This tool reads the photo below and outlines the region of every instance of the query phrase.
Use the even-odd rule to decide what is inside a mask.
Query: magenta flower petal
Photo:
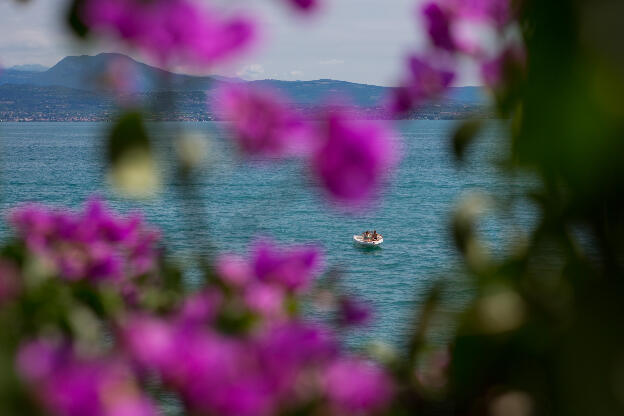
[[[25,205],[12,211],[10,221],[17,233],[31,252],[44,257],[54,265],[60,277],[73,281],[83,279],[98,281],[106,280],[119,283],[132,279],[154,270],[159,254],[157,249],[158,233],[146,227],[138,217],[121,218],[109,211],[101,201],[92,198],[86,205],[82,214],[48,208],[36,205]]]
[[[352,359],[345,359],[334,362],[324,373],[326,393],[333,404],[338,410],[338,414],[359,414],[371,412],[378,410],[388,403],[392,396],[392,382],[388,375],[377,366],[369,362]]]
[[[205,289],[204,291],[191,295],[185,300],[179,314],[178,319],[183,325],[197,326],[212,323],[216,317],[223,302],[223,297],[221,293],[215,289]]]
[[[435,2],[431,2],[424,5],[422,9],[422,13],[425,18],[428,30],[428,33],[431,41],[436,47],[450,51],[456,50],[456,44],[452,37],[450,28],[451,24],[451,14],[437,3]]]
[[[315,11],[319,6],[320,0],[285,0],[296,9],[302,12],[309,13]]]
[[[86,0],[81,14],[86,24],[95,32],[100,35],[116,37],[157,59],[163,64],[203,65],[216,63],[244,50],[254,41],[256,33],[255,23],[241,16],[226,18],[212,11],[202,8],[195,2],[187,0]]]
[[[400,87],[395,89],[391,98],[390,104],[390,108],[395,114],[400,115],[406,112],[428,100],[433,99],[443,94],[450,86],[456,75],[451,71],[448,64],[441,64],[436,57],[422,57],[414,55],[409,57],[407,66],[408,70],[406,78]]]
[[[284,290],[276,286],[262,283],[255,283],[255,284],[248,286],[245,291],[244,298],[246,304],[249,309],[263,316],[271,318],[279,317],[285,314],[284,308],[285,298]]]
[[[224,255],[217,259],[215,268],[218,275],[226,284],[239,288],[245,287],[253,278],[253,271],[251,267],[245,259],[241,257],[232,255]]]
[[[36,341],[23,345],[19,350],[16,364],[19,375],[26,381],[44,407],[52,414],[63,416],[97,415],[102,416],[157,416],[156,408],[146,396],[142,395],[131,371],[125,363],[114,357],[106,357],[85,359],[79,358],[67,344],[57,347],[43,341]]]
[[[144,370],[152,368],[161,369],[167,368],[171,365],[171,361],[177,352],[175,333],[172,328],[168,323],[154,318],[146,317],[134,317],[125,325],[122,331],[122,338],[125,349],[133,360]]]
[[[333,199],[342,203],[359,204],[367,202],[375,196],[397,160],[397,153],[390,128],[383,122],[351,120],[343,110],[333,110],[326,118],[325,137],[312,159],[313,171],[324,188]]]
[[[256,275],[259,280],[280,285],[290,291],[298,291],[305,290],[319,271],[321,267],[322,260],[320,252],[314,248],[302,247],[297,247],[286,250],[277,246],[267,239],[263,239],[255,244],[253,258],[254,270]]]
[[[309,147],[310,139],[310,128],[300,117],[291,110],[292,105],[278,93],[269,89],[253,87],[243,84],[233,84],[222,87],[215,95],[213,102],[214,111],[222,118],[230,122],[230,129],[242,152],[249,155],[274,156],[286,156],[304,152]]]
[[[372,317],[372,312],[370,307],[359,300],[352,297],[344,297],[340,303],[340,317],[342,322],[347,325],[363,325],[370,321]]]
[[[446,2],[451,9],[453,9],[458,16],[463,19],[479,20],[492,22],[499,27],[503,27],[511,20],[513,13],[512,14],[511,0],[446,0]]]

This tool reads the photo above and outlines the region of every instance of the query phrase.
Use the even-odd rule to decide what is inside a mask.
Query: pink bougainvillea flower
[[[511,0],[444,0],[444,2],[449,8],[453,9],[458,16],[463,19],[480,20],[486,21],[494,23],[498,27],[502,27],[510,22],[512,15]]]
[[[212,11],[200,6],[192,0],[86,0],[82,12],[83,20],[94,32],[106,36],[117,37],[154,58],[162,64],[207,65],[216,63],[233,55],[248,46],[254,40],[256,32],[255,24],[251,20],[241,16],[223,17]]]
[[[424,5],[421,10],[422,14],[425,19],[428,31],[429,37],[433,45],[439,48],[451,51],[456,51],[456,44],[452,36],[451,25],[452,16],[450,11],[444,8],[437,3],[432,1]]]
[[[324,375],[326,393],[330,401],[337,409],[337,414],[368,414],[380,409],[389,402],[392,396],[393,385],[391,380],[385,372],[373,363],[352,358],[346,358],[335,362],[327,369]]]
[[[339,355],[339,345],[333,333],[323,326],[294,320],[270,326],[254,339],[255,350],[258,355],[258,360],[262,365],[262,370],[266,377],[274,387],[275,395],[277,399],[290,404],[300,399],[304,404],[319,394],[320,389],[318,375],[322,374],[327,365]]]
[[[454,78],[454,73],[450,70],[445,68],[437,63],[435,58],[427,58],[414,55],[409,57],[408,62],[408,74],[401,86],[394,90],[390,103],[391,111],[397,114],[401,114],[406,112],[428,100],[435,98],[443,93],[450,85]]]
[[[50,413],[61,416],[79,416],[87,414],[97,416],[119,416],[123,415],[144,416],[156,416],[158,412],[153,404],[146,396],[142,395],[129,367],[117,358],[109,357],[83,359],[78,357],[69,345],[57,347],[42,341],[34,341],[21,347],[18,353],[16,365],[19,374],[33,390],[37,398]]]
[[[228,337],[216,333],[206,326],[189,326],[181,320],[166,321],[161,319],[145,317],[131,320],[124,329],[125,350],[143,371],[155,371],[165,383],[179,393],[189,409],[200,414],[231,414],[255,416],[268,415],[273,407],[273,395],[270,386],[270,375],[261,372],[256,351],[247,339],[242,338]]]
[[[262,316],[272,318],[279,318],[286,314],[284,305],[286,297],[286,294],[284,289],[276,285],[267,284],[258,282],[250,285],[245,289],[244,296],[245,303],[250,310]]]
[[[107,280],[121,283],[153,271],[156,266],[158,255],[157,245],[159,234],[145,226],[139,217],[120,218],[106,209],[102,202],[97,199],[93,199],[86,204],[83,214],[57,210],[35,204],[28,204],[13,210],[10,215],[10,222],[30,251],[51,261],[59,275],[68,280],[89,279],[93,281]]]
[[[322,266],[322,257],[319,249],[308,247],[296,247],[288,249],[281,248],[265,238],[263,238],[255,244],[253,252],[253,267],[256,277],[261,281],[278,285],[289,291],[301,291],[306,289],[312,280],[319,272]]]
[[[345,297],[340,301],[339,308],[341,322],[347,325],[363,325],[370,321],[372,317],[371,308],[358,299],[351,297]]]
[[[283,97],[278,93],[267,88],[255,87],[245,84],[229,84],[219,89],[213,98],[213,106],[216,114],[228,121],[233,136],[242,152],[249,155],[272,156],[283,156],[304,153],[309,148],[311,135],[309,126],[292,110],[293,106]]]
[[[502,36],[501,32],[511,20],[509,0],[431,0],[418,10],[424,18],[431,44],[437,49],[452,53],[460,52],[470,56],[482,59],[486,51]]]
[[[129,352],[132,359],[141,369],[155,369],[162,371],[175,365],[173,361],[175,356],[177,347],[176,342],[176,334],[172,326],[166,321],[148,316],[133,316],[125,324],[121,332],[122,343],[125,349]]]
[[[219,309],[223,303],[223,297],[220,291],[210,288],[193,294],[186,298],[182,305],[178,318],[181,323],[186,325],[193,326],[212,323],[218,315]]]
[[[298,10],[307,13],[311,12],[317,9],[319,5],[320,1],[318,0],[284,0],[287,2]]]
[[[217,259],[215,267],[217,275],[221,278],[223,282],[238,289],[246,287],[254,278],[252,269],[247,260],[240,256],[227,254],[229,255],[222,255]]]
[[[372,121],[352,120],[346,110],[334,109],[326,113],[318,148],[312,157],[312,170],[322,186],[333,200],[354,206],[368,202],[374,197],[397,160],[397,155],[393,134],[389,126],[382,122]]]

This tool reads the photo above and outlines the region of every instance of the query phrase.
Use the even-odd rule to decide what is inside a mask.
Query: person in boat
[[[376,230],[374,230],[372,236],[372,240],[374,241],[378,240],[379,236],[379,234],[377,234]]]
[[[363,235],[363,239],[365,240],[370,238],[370,233],[368,230],[364,232]]]

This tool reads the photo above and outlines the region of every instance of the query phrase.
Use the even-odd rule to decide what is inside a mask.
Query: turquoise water
[[[503,127],[494,123],[487,129],[465,165],[460,167],[453,161],[448,135],[456,124],[451,121],[410,121],[400,125],[403,156],[400,166],[378,205],[371,212],[351,214],[334,210],[327,204],[306,175],[306,167],[295,161],[274,163],[258,162],[249,163],[240,159],[223,136],[217,123],[160,123],[152,126],[161,136],[157,144],[166,180],[162,193],[156,199],[140,202],[126,200],[117,196],[108,189],[103,162],[105,123],[0,123],[1,154],[0,206],[4,212],[22,201],[36,201],[78,207],[93,193],[104,195],[113,207],[122,212],[140,209],[147,219],[161,228],[168,243],[181,256],[200,247],[201,239],[211,235],[219,252],[243,252],[255,235],[268,235],[286,244],[319,242],[325,251],[328,266],[335,267],[344,272],[343,284],[347,292],[358,294],[375,306],[376,319],[364,337],[398,343],[407,327],[413,308],[418,306],[436,278],[458,279],[459,257],[454,249],[448,225],[452,210],[463,192],[479,190],[498,196],[520,194],[523,187],[519,182],[500,178],[492,162],[503,157],[504,149],[499,145]],[[167,163],[172,154],[167,129],[202,131],[209,143],[210,157],[206,169],[196,180],[191,193],[185,192],[181,183],[173,177]],[[527,228],[531,222],[531,210],[522,204],[505,215],[491,216],[481,224],[481,232],[496,248],[513,238],[512,227]],[[363,250],[352,245],[352,235],[366,229],[375,229],[385,236],[383,249]],[[457,304],[464,302],[470,293],[459,281],[450,285],[450,298]],[[181,206],[187,207],[192,214],[191,218],[184,217]],[[8,230],[3,224],[0,230],[5,237]]]

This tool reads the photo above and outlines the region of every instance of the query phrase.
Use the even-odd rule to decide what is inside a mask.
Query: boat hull
[[[363,237],[360,235],[354,235],[353,237],[354,243],[361,246],[370,247],[375,247],[381,245],[383,242],[383,238],[373,241],[365,241]]]

